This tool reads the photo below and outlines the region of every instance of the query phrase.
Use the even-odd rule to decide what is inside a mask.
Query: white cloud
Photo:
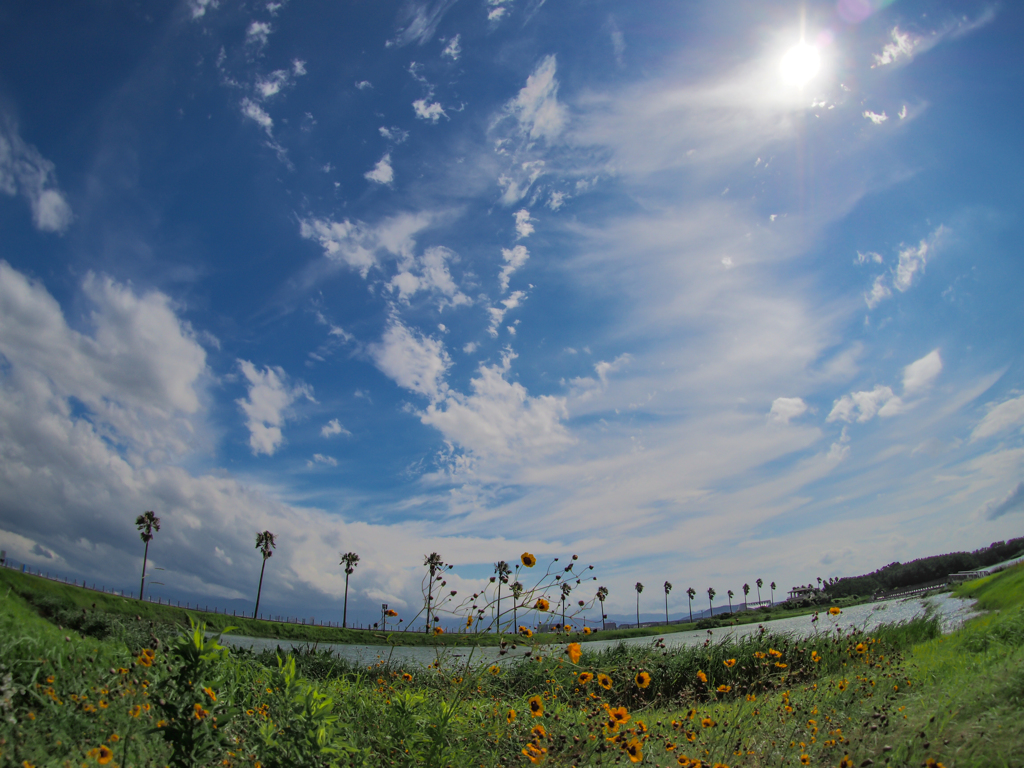
[[[538,65],[516,97],[506,105],[506,110],[517,117],[522,131],[532,139],[544,138],[551,141],[558,137],[567,122],[566,110],[557,100],[559,84],[555,77],[556,69],[556,56],[548,55]]]
[[[499,280],[502,292],[505,292],[508,288],[511,275],[525,264],[529,258],[529,254],[524,245],[517,245],[510,249],[502,248],[502,256],[506,263],[500,271]]]
[[[241,101],[242,112],[244,116],[254,121],[264,129],[268,135],[272,137],[273,125],[273,120],[265,110],[257,103],[246,97]]]
[[[887,121],[888,118],[884,111],[881,114],[870,111],[864,111],[862,114],[863,117],[869,120],[875,125],[879,125]]]
[[[505,205],[511,205],[518,202],[525,197],[534,183],[544,172],[546,163],[542,160],[531,160],[513,166],[510,170],[511,175],[503,174],[499,176],[498,183],[504,191],[500,201]]]
[[[60,233],[67,229],[73,218],[72,211],[63,194],[57,187],[54,164],[42,156],[34,146],[26,144],[21,138],[15,125],[9,120],[0,118],[0,191],[12,196],[20,192],[28,201],[32,211],[34,224],[38,230]]]
[[[219,0],[189,0],[189,7],[191,11],[193,19],[198,19],[205,15],[206,11],[209,9],[216,9],[219,4]]]
[[[904,395],[917,394],[928,388],[942,370],[943,366],[939,351],[936,349],[920,359],[912,363],[904,368],[903,383]]]
[[[562,422],[567,416],[564,398],[549,396],[531,397],[521,384],[508,381],[507,377],[514,354],[509,351],[504,354],[500,365],[480,365],[477,376],[471,380],[471,395],[449,392],[442,402],[432,403],[420,416],[423,423],[435,427],[448,439],[477,457],[495,458],[516,463],[530,462],[574,443]]]
[[[788,424],[792,419],[800,416],[807,412],[808,407],[802,398],[779,397],[774,400],[768,415],[768,419],[777,423],[784,424]]]
[[[391,158],[390,153],[385,153],[372,170],[364,174],[365,178],[376,183],[386,185],[390,185],[394,178],[393,169],[391,165]]]
[[[513,0],[486,0],[489,7],[487,17],[490,22],[498,22],[507,15],[512,5]]]
[[[552,192],[546,205],[553,211],[556,211],[562,207],[566,198],[565,193],[559,192]]]
[[[332,436],[342,434],[347,436],[351,436],[351,432],[343,427],[338,419],[336,418],[331,420],[326,424],[322,426],[320,433],[322,437],[328,438]]]
[[[463,347],[463,352],[466,354],[472,354],[478,349],[479,345],[475,342],[467,342]]]
[[[294,76],[303,76],[307,74],[306,66],[306,62],[295,58],[292,62],[292,71]]]
[[[290,71],[285,69],[275,70],[265,77],[258,77],[256,83],[256,90],[261,101],[274,97],[284,89],[293,83],[293,78],[307,74],[304,62],[297,59],[292,61],[292,67]]]
[[[441,55],[442,57],[446,57],[456,61],[460,58],[461,53],[460,40],[460,35],[456,34],[453,38],[449,40]]]
[[[436,124],[441,116],[448,117],[439,102],[428,103],[426,99],[417,99],[412,105],[417,118],[431,122]]]
[[[355,87],[360,90],[372,89],[374,87],[371,82],[364,80],[355,82]]]
[[[880,264],[883,263],[883,257],[879,254],[871,251],[864,253],[858,251],[855,263],[861,265],[871,262]]]
[[[517,235],[517,239],[525,238],[532,234],[535,230],[532,221],[534,221],[531,217],[530,212],[525,208],[518,211],[514,214]]]
[[[899,251],[899,260],[893,282],[894,287],[901,292],[906,292],[912,285],[917,274],[923,273],[931,251],[935,248],[939,240],[948,231],[942,225],[932,233],[929,238],[921,240],[917,247],[909,246]]]
[[[399,22],[401,28],[395,38],[386,42],[386,47],[402,47],[413,42],[423,45],[432,39],[437,26],[443,17],[457,0],[435,0],[430,2],[415,0],[406,0],[399,12]]]
[[[897,25],[890,31],[891,42],[885,45],[880,54],[874,54],[875,62],[871,68],[883,66],[905,59],[912,58],[915,49],[920,43],[921,39],[906,32],[900,32]]]
[[[264,46],[267,42],[272,29],[269,23],[263,22],[253,21],[247,29],[246,38],[246,43],[254,44],[260,47]]]
[[[393,127],[389,128],[383,126],[378,129],[381,136],[390,141],[400,144],[407,140],[409,135],[407,131],[402,130],[397,127]]]
[[[506,313],[510,310],[518,307],[525,298],[526,295],[524,291],[514,291],[510,296],[500,302],[500,306],[487,308],[490,316],[490,324],[488,328],[488,333],[493,337],[497,337],[498,333],[498,327],[502,322]]]
[[[830,449],[826,457],[829,462],[838,462],[844,460],[849,456],[850,450],[849,444],[850,440],[848,433],[848,428],[844,426],[839,439],[831,444]]]
[[[867,305],[869,309],[875,308],[879,303],[892,295],[892,291],[887,284],[887,275],[877,275],[870,292],[864,296]]]
[[[250,433],[249,442],[253,455],[265,454],[271,457],[284,442],[282,428],[289,416],[288,409],[295,400],[302,396],[312,400],[312,389],[301,381],[293,385],[281,367],[265,367],[261,372],[249,361],[237,360],[247,383],[248,393],[246,398],[235,400],[246,416],[246,425]]]
[[[434,218],[430,213],[400,214],[384,220],[374,227],[358,221],[354,223],[347,219],[340,222],[314,218],[301,220],[300,233],[304,238],[317,241],[322,247],[327,258],[342,262],[360,271],[365,279],[370,268],[378,263],[378,254],[382,251],[403,259],[412,259],[415,246],[414,235],[428,226]]]
[[[1009,399],[991,407],[986,415],[973,430],[971,436],[972,441],[992,436],[1002,431],[1024,425],[1024,396]]]
[[[434,402],[442,398],[448,388],[444,380],[451,361],[441,341],[412,331],[397,319],[393,318],[379,343],[369,345],[368,351],[377,368],[401,387],[426,397]]]
[[[448,263],[458,261],[458,254],[442,246],[435,246],[427,249],[419,258],[406,258],[400,266],[400,270],[388,284],[392,291],[398,290],[400,300],[408,302],[411,297],[421,290],[431,291],[446,297],[441,303],[441,307],[468,305],[472,303],[471,299],[459,290],[449,271]]]
[[[878,385],[872,390],[856,392],[843,396],[834,403],[834,407],[825,421],[830,422],[840,420],[846,422],[856,421],[861,422],[867,422],[876,415],[885,416],[895,415],[900,412],[902,404],[899,398],[895,395],[890,387]]]
[[[1024,509],[1024,482],[1018,482],[1003,499],[993,499],[985,503],[977,512],[977,516],[987,520],[994,520],[1007,514]]]
[[[330,456],[317,453],[315,453],[311,460],[307,460],[307,466],[312,467],[317,464],[321,464],[334,467],[338,466],[337,460]]]

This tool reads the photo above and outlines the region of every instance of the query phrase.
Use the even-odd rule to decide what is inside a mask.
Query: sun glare
[[[780,64],[780,70],[783,80],[790,85],[801,87],[815,77],[821,68],[821,59],[817,48],[802,41],[785,52]]]

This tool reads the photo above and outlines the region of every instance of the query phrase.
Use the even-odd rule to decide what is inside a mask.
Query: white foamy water
[[[930,612],[938,617],[943,632],[953,631],[974,614],[972,601],[956,598],[947,593],[924,598],[916,597],[864,604],[844,609],[839,617],[830,617],[825,609],[814,623],[809,615],[766,622],[762,625],[772,634],[787,634],[795,638],[809,637],[817,633],[856,629],[867,631],[882,624],[891,624],[910,620]],[[403,666],[427,666],[442,656],[449,662],[489,664],[525,655],[529,647],[523,645],[501,657],[498,647],[465,648],[461,647],[388,646],[321,643],[315,646],[319,649],[328,649],[338,656],[356,664],[369,665],[381,660],[391,660]],[[305,642],[225,635],[222,641],[227,645],[250,648],[256,651],[280,649],[284,651],[310,646]],[[701,645],[709,636],[706,629],[666,634],[662,639],[667,648]],[[739,639],[759,632],[759,624],[747,624],[743,626],[715,628],[710,636],[713,642],[729,639]],[[619,645],[648,645],[658,638],[650,636],[642,638],[588,641],[583,647],[589,651],[599,651]],[[563,644],[542,646],[536,651],[541,654],[561,653]]]

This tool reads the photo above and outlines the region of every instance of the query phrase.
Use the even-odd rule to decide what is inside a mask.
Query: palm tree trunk
[[[346,568],[346,574],[345,591],[343,609],[343,628],[347,628],[347,596],[349,580],[349,574]]]
[[[605,616],[603,606],[603,600],[599,601],[601,605],[602,621],[602,631],[606,630],[605,629]]]
[[[263,562],[261,569],[261,574],[258,588],[258,592],[256,604],[254,612],[254,619],[258,619],[259,615],[258,610],[260,600],[262,584],[266,561],[266,557],[264,557]]]
[[[693,620],[692,617],[692,598],[688,597],[689,620],[692,625]]]
[[[639,591],[637,594],[637,628],[639,628],[640,621],[639,620]]]
[[[667,626],[669,622],[668,615],[668,603],[667,605],[668,597],[668,593],[666,593],[665,601],[666,603],[666,616],[665,625]]]
[[[147,540],[145,544],[144,562],[142,572],[142,577],[140,585],[140,593],[139,600],[141,601],[143,598],[144,583],[145,579],[146,566],[148,558],[148,545],[149,541]]]
[[[709,598],[710,616],[713,617],[713,605],[712,600],[709,596]]]
[[[497,606],[497,630],[500,637],[501,631],[501,619],[500,604],[501,582],[499,577],[498,583]]]

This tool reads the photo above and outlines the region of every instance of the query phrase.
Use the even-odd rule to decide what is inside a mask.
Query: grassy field
[[[44,606],[50,605],[98,613],[114,617],[141,618],[158,624],[182,627],[189,625],[189,616],[205,623],[210,630],[219,631],[229,626],[234,627],[233,634],[314,643],[435,646],[460,645],[497,646],[504,638],[492,633],[447,634],[436,636],[418,632],[381,632],[369,630],[357,630],[267,621],[185,609],[126,598],[62,583],[0,567],[0,589],[8,589],[35,605]],[[638,637],[656,637],[697,628],[696,622],[629,629],[617,629],[601,631],[591,635],[575,631],[569,636],[551,633],[534,634],[534,641],[541,644],[565,641],[581,642]],[[784,609],[776,607],[770,611],[741,612],[722,619],[720,626],[760,623],[813,613],[817,608]],[[866,600],[845,598],[835,604],[845,608]]]
[[[798,642],[766,632],[738,641],[668,651],[657,642],[596,653],[566,642],[550,655],[485,669],[443,661],[428,668],[405,669],[387,664],[356,668],[326,653],[306,652],[285,658],[224,650],[200,631],[163,636],[156,621],[127,612],[104,640],[81,636],[42,617],[33,601],[5,585],[0,592],[0,766],[392,766],[483,767],[544,765],[771,766],[1024,766],[1020,745],[1024,740],[1024,568],[961,587],[993,610],[951,635],[939,636],[937,622],[927,619],[848,636],[827,632]]]

